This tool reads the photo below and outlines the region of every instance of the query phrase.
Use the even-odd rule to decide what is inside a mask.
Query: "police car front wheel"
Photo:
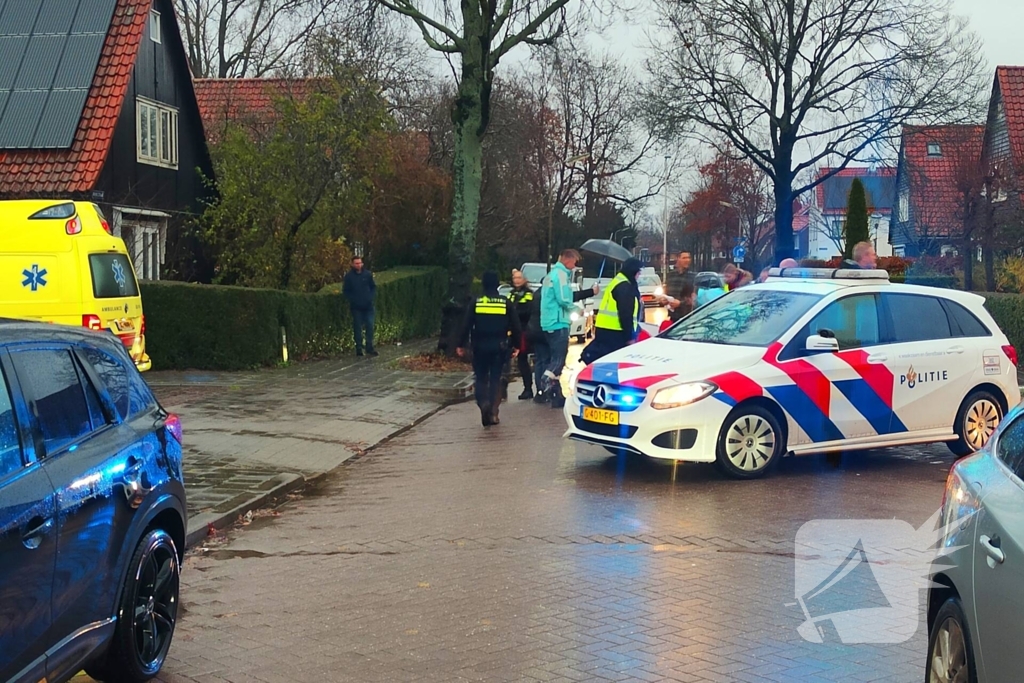
[[[738,407],[726,418],[719,436],[716,454],[716,464],[726,474],[735,478],[750,479],[764,475],[781,456],[784,449],[784,438],[782,430],[776,417],[766,408],[756,404]]]

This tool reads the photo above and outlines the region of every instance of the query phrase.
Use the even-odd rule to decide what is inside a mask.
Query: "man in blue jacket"
[[[374,347],[374,334],[375,314],[374,303],[376,288],[372,273],[364,265],[361,257],[357,256],[352,259],[352,269],[344,276],[343,287],[343,293],[350,305],[353,321],[355,347],[357,356],[363,356],[363,333],[365,328],[366,340],[366,354],[370,356],[379,356]]]
[[[571,288],[572,273],[580,259],[579,253],[573,249],[566,249],[560,255],[559,261],[551,269],[544,281],[541,290],[541,327],[547,340],[550,353],[550,361],[544,376],[547,385],[546,389],[535,398],[539,403],[549,399],[553,408],[563,408],[565,400],[561,388],[560,377],[568,352],[570,321],[570,316],[576,309],[575,302],[586,299],[597,294],[600,288],[595,284],[592,290],[585,290],[574,293]]]

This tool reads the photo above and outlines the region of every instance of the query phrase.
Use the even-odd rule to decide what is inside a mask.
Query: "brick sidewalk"
[[[223,526],[245,512],[279,498],[425,418],[449,402],[465,397],[473,384],[469,373],[425,373],[404,371],[397,366],[397,359],[433,349],[435,341],[424,340],[399,346],[382,347],[380,358],[350,358],[294,364],[283,369],[245,372],[151,372],[145,377],[165,408],[181,416],[185,431],[185,472],[188,497],[190,545],[205,534],[208,525]]]

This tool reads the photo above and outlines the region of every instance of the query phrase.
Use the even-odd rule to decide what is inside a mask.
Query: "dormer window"
[[[156,43],[161,43],[161,17],[159,12],[151,9],[149,17],[149,32],[151,40]]]
[[[941,145],[937,142],[930,142],[927,146],[927,153],[929,157],[942,157],[942,150]]]

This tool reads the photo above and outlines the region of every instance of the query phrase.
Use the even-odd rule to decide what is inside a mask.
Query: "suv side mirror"
[[[831,331],[822,329],[818,334],[808,336],[805,347],[806,351],[810,353],[829,353],[838,352],[840,348],[838,341]]]

